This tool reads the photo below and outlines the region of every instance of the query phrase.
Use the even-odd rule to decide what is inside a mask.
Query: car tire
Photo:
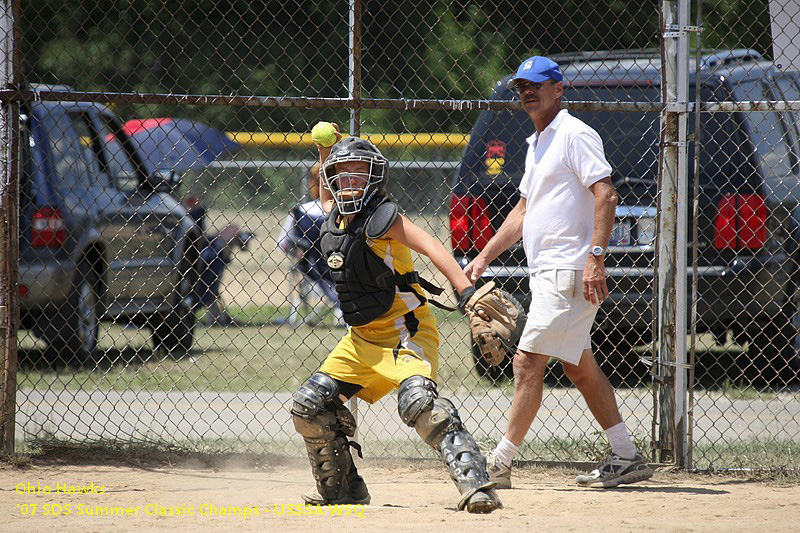
[[[171,310],[166,313],[160,313],[151,318],[151,327],[153,334],[154,348],[157,350],[162,349],[169,355],[176,359],[187,355],[191,349],[194,341],[197,320],[190,296],[191,290],[191,282],[185,277],[179,285],[170,301]]]
[[[97,347],[98,341],[101,307],[98,272],[87,263],[80,263],[76,272],[72,287],[66,301],[53,313],[42,317],[46,322],[41,329],[41,336],[48,344],[47,358],[48,363],[59,366],[62,364],[82,366],[90,361]]]
[[[634,346],[650,342],[652,337],[649,331],[641,331],[634,329],[623,331],[616,330],[606,331],[595,329],[592,333],[592,343],[593,353],[599,365],[613,385],[627,385],[634,386],[640,384],[648,372],[648,368],[641,362],[639,355],[633,351]]]
[[[738,361],[742,377],[748,385],[780,387],[796,382],[800,376],[800,357],[797,350],[800,345],[800,334],[790,318],[781,325],[771,322],[751,332],[747,352],[740,356],[745,359]]]

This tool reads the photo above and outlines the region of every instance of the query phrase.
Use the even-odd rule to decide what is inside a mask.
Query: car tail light
[[[736,194],[728,193],[723,196],[718,205],[718,211],[714,224],[714,245],[716,249],[751,250],[759,249],[764,246],[767,235],[766,221],[767,217],[767,211],[763,196],[756,194]]]
[[[471,210],[471,218],[472,224],[471,233],[473,245],[477,250],[482,250],[493,236],[493,231],[486,201],[482,198],[478,197],[473,199]]]
[[[49,207],[44,207],[37,210],[33,215],[31,241],[33,247],[54,247],[63,246],[66,240],[66,229],[60,210]]]
[[[486,201],[482,198],[468,195],[452,195],[450,203],[450,217],[451,243],[454,251],[466,252],[472,248],[479,250],[484,248],[493,235],[490,215]]]
[[[471,197],[464,195],[452,195],[450,203],[450,219],[451,241],[453,250],[465,252],[470,248],[471,244],[469,236],[470,228],[470,224],[469,215],[470,211]]]
[[[20,298],[25,298],[29,295],[29,290],[27,286],[21,283],[18,287],[18,294]]]

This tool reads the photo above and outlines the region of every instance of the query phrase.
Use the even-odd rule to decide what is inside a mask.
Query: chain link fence
[[[15,87],[2,93],[4,110],[15,119],[19,226],[19,323],[15,429],[18,451],[44,441],[169,444],[204,451],[304,453],[288,414],[292,392],[316,370],[344,332],[335,298],[313,258],[318,209],[308,194],[308,172],[318,156],[308,133],[318,120],[336,122],[344,132],[369,137],[392,162],[388,190],[405,215],[445,243],[463,267],[486,244],[516,201],[532,124],[504,83],[522,59],[538,53],[558,60],[565,77],[565,107],[600,132],[620,200],[606,265],[612,297],[602,305],[593,334],[594,353],[616,387],[621,412],[639,447],[660,461],[672,445],[658,437],[665,420],[660,397],[670,363],[659,358],[658,299],[673,297],[689,316],[688,366],[671,365],[688,376],[688,432],[690,465],[702,468],[798,466],[800,419],[799,297],[800,54],[795,47],[797,1],[714,1],[691,6],[698,27],[663,27],[657,2],[563,2],[543,7],[504,1],[196,2],[188,4],[139,0],[70,3],[43,1],[5,4],[16,8]],[[659,161],[663,156],[662,41],[690,33],[689,95],[703,112],[688,114],[688,183],[678,197],[688,208],[686,297],[659,291]],[[474,356],[463,316],[435,311],[440,333],[439,388],[455,402],[467,426],[481,442],[495,442],[504,434],[513,391],[510,357],[498,368],[487,368]],[[518,457],[536,461],[595,461],[605,454],[605,436],[556,363],[547,369],[544,403]],[[358,439],[372,457],[431,457],[431,451],[398,419],[394,394],[374,405],[357,403]],[[486,274],[527,303],[527,268],[518,244],[492,264]],[[453,294],[447,280],[423,257],[416,257],[417,270]]]

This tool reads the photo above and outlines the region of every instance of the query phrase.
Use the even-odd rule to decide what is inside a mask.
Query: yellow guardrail
[[[408,134],[362,134],[361,137],[366,138],[380,148],[428,148],[451,149],[463,149],[469,141],[469,135],[456,133],[410,133]],[[226,132],[229,138],[245,147],[297,149],[313,147],[310,133],[288,133]]]

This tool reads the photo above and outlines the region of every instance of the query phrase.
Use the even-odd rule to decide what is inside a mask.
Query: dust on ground
[[[616,489],[579,488],[572,483],[575,471],[538,468],[515,468],[512,490],[499,491],[505,507],[490,515],[471,515],[454,509],[459,496],[443,465],[433,461],[410,462],[366,460],[358,463],[372,496],[371,506],[302,507],[299,497],[313,482],[308,463],[295,459],[281,459],[257,466],[230,464],[218,469],[189,464],[178,467],[146,467],[38,464],[27,468],[0,467],[0,511],[5,518],[2,531],[162,531],[185,530],[222,531],[420,531],[435,532],[551,530],[566,531],[741,531],[746,530],[797,531],[796,502],[800,500],[800,485],[757,482],[741,478],[659,472],[649,481]],[[87,494],[65,494],[56,488],[89,487]],[[35,493],[49,485],[51,494]],[[104,494],[92,493],[93,488],[104,487]]]

